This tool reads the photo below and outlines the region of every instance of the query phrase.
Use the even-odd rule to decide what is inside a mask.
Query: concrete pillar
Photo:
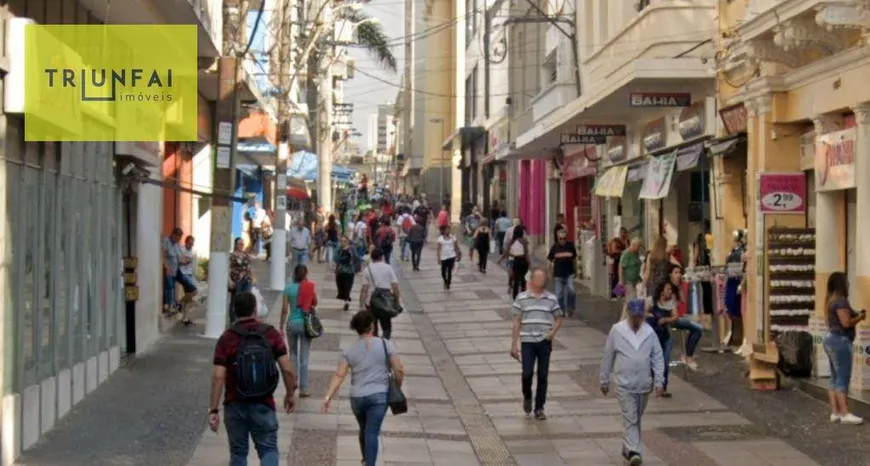
[[[857,232],[865,232],[870,231],[870,103],[865,103],[853,108],[857,123],[856,153],[855,172],[857,205],[855,223]],[[861,309],[870,308],[870,241],[865,234],[858,234],[855,253],[858,296],[852,297],[853,305]],[[861,326],[868,326],[865,321]]]

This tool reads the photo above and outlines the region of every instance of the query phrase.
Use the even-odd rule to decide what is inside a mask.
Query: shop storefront
[[[562,172],[565,189],[564,197],[565,201],[565,217],[569,233],[569,238],[577,238],[580,229],[588,230],[593,224],[593,202],[592,192],[597,171],[597,163],[590,160],[595,160],[594,146],[585,146],[571,152],[566,150]]]
[[[509,140],[508,120],[501,116],[493,125],[487,125],[488,151],[482,161],[483,171],[482,187],[483,197],[483,209],[491,218],[496,218],[499,213],[490,211],[492,206],[497,206],[498,210],[507,210],[507,191],[508,165],[506,161],[502,160],[509,150],[510,145]]]
[[[0,175],[6,219],[12,219],[6,230],[6,248],[0,259],[6,266],[1,281],[5,327],[2,349],[5,370],[3,379],[4,399],[3,425],[11,455],[29,447],[62,416],[107,378],[119,366],[121,355],[133,341],[126,339],[122,274],[122,251],[136,250],[122,212],[122,192],[118,179],[112,142],[24,142],[23,117],[5,114],[7,150],[0,157]],[[82,114],[83,124],[94,126],[105,125],[104,121]],[[157,245],[159,232],[151,223],[151,232]],[[140,270],[157,275],[158,268]],[[149,289],[141,283],[143,295]],[[151,317],[156,326],[156,314]]]
[[[519,204],[519,216],[526,227],[526,233],[533,238],[533,244],[544,239],[546,219],[545,220],[546,190],[547,159],[536,159],[534,160],[521,160],[519,178],[520,189]]]

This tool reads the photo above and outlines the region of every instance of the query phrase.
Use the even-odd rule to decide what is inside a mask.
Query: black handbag
[[[304,324],[306,335],[309,339],[314,339],[320,337],[324,332],[323,326],[316,312],[316,308],[311,308],[309,312],[304,312]]]
[[[374,287],[375,281],[370,266],[368,270],[371,283],[374,288],[370,301],[370,307],[373,314],[377,317],[383,317],[394,318],[402,312],[402,309],[395,297],[389,289]]]
[[[405,414],[408,410],[407,400],[401,388],[395,379],[393,374],[392,367],[386,344],[386,340],[382,339],[385,356],[385,362],[387,366],[389,375],[388,390],[388,405],[393,415]]]

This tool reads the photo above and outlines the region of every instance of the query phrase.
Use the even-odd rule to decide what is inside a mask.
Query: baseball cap
[[[628,301],[626,305],[628,314],[629,316],[636,317],[644,316],[646,309],[646,304],[644,299],[633,299],[635,300]]]

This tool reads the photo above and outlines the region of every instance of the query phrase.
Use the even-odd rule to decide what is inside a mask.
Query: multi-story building
[[[192,196],[173,190],[169,196],[162,186],[172,185],[191,188],[198,159],[212,160],[210,146],[215,129],[211,112],[217,96],[217,77],[212,65],[221,52],[223,21],[220,1],[174,4],[122,1],[109,10],[104,2],[65,0],[52,8],[34,8],[34,3],[21,0],[7,3],[0,10],[4,70],[2,74],[3,104],[0,125],[5,136],[0,158],[0,213],[7,220],[0,238],[0,308],[5,322],[0,375],[3,395],[0,407],[1,464],[10,464],[118,368],[123,355],[147,350],[169,323],[160,317],[163,288],[162,275],[161,232],[180,224],[188,234],[195,229],[196,219]],[[197,100],[183,104],[198,107],[198,140],[187,142],[26,142],[24,116],[25,73],[24,27],[29,24],[193,24],[197,30],[199,63]],[[115,131],[117,113],[107,107],[82,109],[76,121],[84,127]],[[125,265],[135,267],[135,286],[127,296],[122,278]],[[43,122],[63,131],[60,120]],[[247,85],[244,100],[254,100]],[[172,218],[167,217],[163,206],[171,206]]]
[[[391,133],[395,133],[395,126],[393,114],[393,103],[385,103],[387,104],[378,105],[376,117],[376,145],[374,149],[380,154],[384,154],[388,152]]]
[[[826,330],[826,305],[824,291],[832,272],[847,272],[850,301],[855,310],[870,307],[870,240],[863,232],[870,223],[870,89],[866,84],[870,58],[863,36],[870,28],[866,1],[843,3],[755,0],[744,3],[719,2],[721,31],[718,40],[719,102],[723,123],[721,143],[715,145],[715,191],[719,201],[716,253],[723,261],[731,249],[731,231],[748,228],[747,270],[742,326],[747,343],[770,344],[775,333],[797,330],[811,331],[820,337]],[[800,245],[789,246],[789,251],[776,251],[776,228],[791,227],[806,235]],[[783,265],[795,265],[790,279],[808,284],[789,286],[786,298],[770,283],[781,279]],[[870,384],[870,369],[864,364],[856,364],[852,376],[852,387],[867,389]],[[860,324],[854,348],[866,348],[870,342],[865,323]],[[819,374],[826,375],[828,363],[822,355],[817,360]],[[856,350],[855,359],[864,361],[868,352]],[[783,259],[781,252],[801,256]],[[819,344],[815,353],[825,355]]]
[[[612,236],[623,226],[647,245],[659,236],[686,251],[711,215],[709,172],[703,142],[715,135],[715,79],[710,66],[715,55],[711,33],[715,28],[716,4],[711,1],[692,2],[658,1],[629,3],[595,0],[541,5],[520,16],[510,42],[520,46],[518,70],[512,74],[518,81],[512,91],[518,92],[514,115],[519,124],[514,157],[521,159],[519,173],[520,198],[519,213],[534,231],[549,231],[557,213],[567,213],[571,227],[589,222],[600,242]],[[546,13],[545,21],[524,19],[537,11]],[[607,293],[606,279],[600,281],[600,292]],[[595,175],[596,196],[589,196]]]

